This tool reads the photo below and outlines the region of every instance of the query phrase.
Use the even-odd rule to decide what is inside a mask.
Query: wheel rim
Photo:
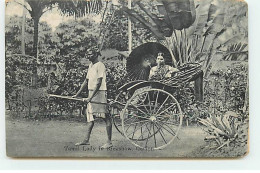
[[[177,100],[169,93],[163,90],[159,89],[144,89],[144,90],[136,92],[127,102],[121,116],[122,120],[122,130],[125,137],[133,144],[137,147],[145,149],[162,149],[169,145],[176,138],[181,126],[183,117],[181,109],[179,104]]]
[[[123,108],[121,109],[117,109],[117,114],[112,116],[113,123],[118,132],[122,135],[124,135],[122,131],[122,117],[120,116],[123,110]],[[123,92],[125,91],[120,91],[118,95],[117,95],[115,100],[123,104],[126,104],[128,97],[130,97],[130,93],[126,92],[128,91]]]

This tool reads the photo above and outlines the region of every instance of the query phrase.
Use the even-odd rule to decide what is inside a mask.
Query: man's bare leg
[[[90,145],[89,140],[90,140],[90,136],[94,125],[94,121],[90,121],[92,122],[87,122],[87,134],[85,140],[84,140],[81,142],[74,144],[77,145]]]
[[[104,118],[104,120],[106,124],[107,137],[108,137],[107,143],[102,146],[102,148],[108,148],[112,147],[112,139],[111,141],[112,137],[112,124],[111,119],[109,115],[110,114],[106,114],[106,118]]]

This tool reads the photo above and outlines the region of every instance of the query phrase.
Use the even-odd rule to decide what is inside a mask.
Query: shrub
[[[205,119],[199,118],[198,121],[201,125],[201,126],[209,136],[205,137],[205,140],[207,144],[207,148],[212,149],[217,153],[220,152],[228,152],[225,154],[231,154],[235,147],[240,149],[241,154],[234,153],[238,155],[236,156],[240,156],[244,155],[247,150],[248,124],[248,120],[244,121],[241,116],[231,111],[229,111],[224,114],[218,115],[211,115]]]

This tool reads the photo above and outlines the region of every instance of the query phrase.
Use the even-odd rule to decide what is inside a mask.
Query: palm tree
[[[25,0],[26,4],[22,4],[18,2],[15,2],[23,6],[29,13],[34,22],[33,53],[33,57],[37,58],[38,35],[38,27],[39,21],[42,15],[46,12],[53,9],[54,8],[58,8],[64,15],[71,16],[80,17],[90,13],[99,13],[102,7],[102,0],[93,0],[89,1],[81,0],[67,0],[69,1],[61,0]]]
[[[89,1],[83,0],[25,0],[26,4],[22,4],[18,2],[15,2],[23,6],[29,13],[34,22],[34,26],[33,47],[33,55],[31,56],[35,57],[35,65],[32,72],[32,85],[36,87],[37,79],[37,65],[36,65],[38,61],[38,27],[41,16],[46,12],[53,9],[57,7],[62,13],[63,14],[69,16],[75,16],[75,18],[83,16],[90,13],[99,13],[102,7],[102,0],[93,0]]]

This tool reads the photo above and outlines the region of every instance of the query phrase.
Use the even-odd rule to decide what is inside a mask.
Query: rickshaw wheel
[[[177,136],[182,124],[183,115],[179,104],[175,97],[166,91],[159,89],[151,88],[153,89],[141,89],[132,96],[127,102],[123,110],[121,115],[122,123],[122,130],[124,135],[131,143],[137,147],[144,149],[154,150],[158,149],[162,149],[172,143]]]
[[[122,124],[121,115],[124,107],[121,108],[123,109],[117,108],[117,114],[114,114],[112,117],[113,123],[115,127],[120,134],[124,136],[124,133],[122,131]],[[120,103],[124,105],[125,105],[128,99],[131,98],[131,94],[129,92],[125,91],[120,91],[118,95],[116,96],[115,100]]]
[[[124,107],[122,109],[118,109],[117,112],[118,112],[117,114],[113,114],[112,118],[113,122],[114,125],[118,132],[123,136],[124,136],[124,134],[122,128],[122,115]],[[126,102],[130,99],[133,94],[132,94],[128,92],[120,92],[116,97],[116,101],[120,102],[121,104],[126,105]],[[143,139],[138,139],[137,140],[142,141],[147,139],[145,138],[141,138]],[[137,139],[133,138],[129,137],[129,139],[134,140],[135,140]],[[148,136],[148,138],[150,137],[152,136]]]

